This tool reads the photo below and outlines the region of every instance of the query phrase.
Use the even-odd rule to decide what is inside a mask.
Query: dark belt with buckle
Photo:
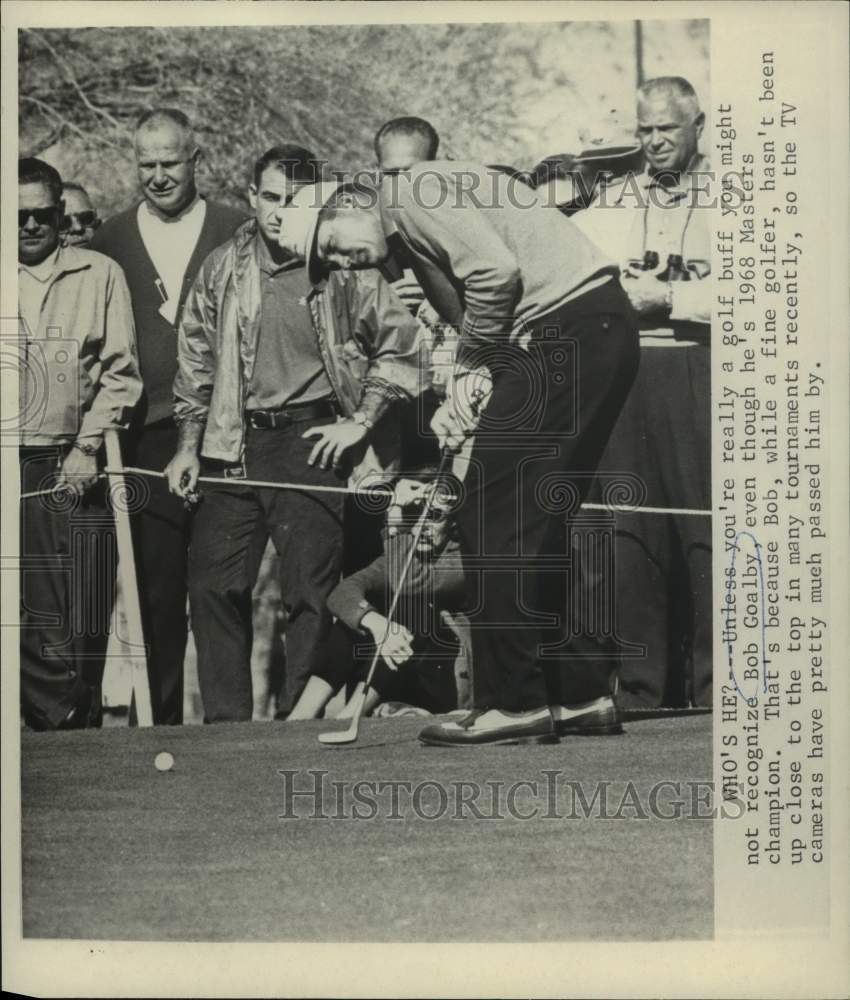
[[[256,429],[280,429],[288,427],[297,422],[309,421],[336,416],[338,412],[337,404],[332,400],[326,399],[300,405],[296,405],[276,410],[253,410],[247,411],[247,420],[250,427]]]

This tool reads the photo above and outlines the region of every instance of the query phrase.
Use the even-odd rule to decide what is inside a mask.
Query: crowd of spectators
[[[445,714],[474,704],[475,607],[465,580],[453,508],[438,505],[416,545],[411,572],[400,582],[398,572],[413,544],[408,515],[390,527],[361,501],[365,484],[390,483],[407,512],[419,510],[445,436],[431,422],[445,404],[471,332],[423,276],[430,256],[463,305],[472,297],[476,260],[445,264],[430,232],[388,232],[381,262],[313,275],[310,258],[289,253],[282,232],[307,187],[326,206],[344,190],[330,180],[320,155],[295,141],[281,142],[251,158],[246,212],[207,200],[197,186],[202,154],[189,119],[178,109],[156,107],[141,114],[133,137],[141,198],[124,212],[102,221],[85,188],[35,157],[19,161],[19,310],[22,348],[20,469],[22,492],[55,493],[22,503],[21,697],[25,723],[39,730],[96,726],[115,579],[110,506],[103,485],[103,434],[119,429],[125,463],[165,474],[145,480],[143,501],[130,512],[155,724],[182,723],[185,648],[191,618],[205,722],[251,720],[252,593],[268,541],[276,550],[287,663],[275,706],[279,720],[315,718],[337,703],[344,717],[376,649],[381,657],[366,711]],[[698,150],[704,119],[694,89],[681,77],[661,77],[639,88],[634,132],[621,140],[549,156],[529,171],[496,163],[484,168],[523,186],[539,209],[560,214],[620,281],[640,327],[640,356],[634,381],[612,418],[597,467],[599,481],[627,470],[645,484],[644,503],[669,510],[709,508],[709,223],[693,205],[710,166]],[[614,609],[606,642],[616,647],[609,685],[618,706],[711,705],[711,531],[709,518],[641,514],[617,514],[611,565],[579,564],[571,583]],[[382,124],[375,136],[377,188],[429,163],[444,173],[436,128],[421,118],[401,117]],[[242,479],[300,484],[300,490],[244,485]],[[387,619],[388,596],[402,587],[395,619]]]

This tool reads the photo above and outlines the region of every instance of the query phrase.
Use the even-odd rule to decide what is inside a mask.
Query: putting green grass
[[[415,740],[422,720],[366,720],[355,745],[323,748],[316,736],[333,723],[262,723],[164,729],[121,729],[50,734],[22,733],[23,923],[25,937],[218,941],[467,941],[642,940],[711,938],[713,925],[712,822],[706,818],[635,819],[657,781],[706,782],[711,778],[711,719],[710,715],[631,720],[624,736],[575,738],[553,746],[490,747],[473,750],[424,748]],[[393,819],[390,789],[373,796],[383,815],[369,820],[353,819],[352,783],[363,781],[437,782],[445,791],[445,801],[436,785],[420,788],[419,814],[443,813],[439,819],[421,818],[401,785]],[[584,819],[567,783],[579,781],[589,803],[597,781],[607,781],[607,812],[615,815],[631,780],[642,804],[622,807],[621,818]],[[337,808],[332,782],[349,782],[341,807],[348,819],[313,819],[314,798],[286,799],[286,788],[313,788],[310,769],[328,772],[314,780],[324,796],[317,809],[331,817]],[[485,786],[475,803],[482,814],[503,813],[500,819],[477,819],[468,803],[475,789],[457,790],[459,782],[503,782],[499,792]],[[516,795],[515,812],[539,811],[532,820],[508,816],[507,789],[521,780],[538,783],[537,795],[525,786]],[[173,770],[157,772],[153,761],[160,750],[174,754]],[[667,788],[659,797],[661,811],[671,812],[675,794]],[[546,798],[553,781],[559,790],[554,803]],[[282,768],[299,772],[288,780],[278,773]]]

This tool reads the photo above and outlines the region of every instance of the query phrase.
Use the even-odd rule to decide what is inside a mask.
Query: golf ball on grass
[[[154,763],[157,770],[161,772],[165,772],[171,770],[174,764],[174,758],[172,754],[166,751],[162,751],[156,755]]]

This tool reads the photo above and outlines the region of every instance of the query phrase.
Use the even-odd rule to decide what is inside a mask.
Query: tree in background
[[[328,159],[330,170],[352,171],[373,165],[372,135],[385,120],[405,113],[430,119],[441,135],[440,155],[531,167],[547,154],[581,150],[581,133],[618,111],[627,122],[633,118],[636,77],[634,22],[568,22],[543,24],[464,24],[234,28],[102,28],[21,30],[19,37],[19,113],[20,155],[38,155],[57,166],[64,177],[85,184],[104,219],[138,197],[130,137],[139,112],[156,105],[178,106],[192,118],[204,155],[199,184],[215,200],[245,206],[249,166],[261,151],[282,140],[295,140]],[[643,33],[644,74],[682,73],[692,80],[708,108],[708,21],[646,22]],[[282,667],[272,555],[268,551],[255,596],[256,641],[252,659],[256,717],[270,717]],[[186,663],[186,721],[199,721],[201,715],[191,642]]]
[[[401,114],[421,115],[437,125],[445,155],[530,167],[545,154],[568,149],[566,137],[618,106],[631,115],[635,82],[633,23],[568,22],[549,24],[468,24],[214,28],[103,28],[22,30],[19,37],[21,154],[43,156],[91,189],[104,217],[127,205],[136,190],[129,138],[139,112],[156,104],[177,105],[192,117],[205,152],[204,189],[212,197],[234,204],[244,203],[249,163],[259,152],[282,139],[293,139],[327,157],[331,169],[350,171],[373,164],[373,132],[386,119]],[[701,90],[707,87],[708,21],[680,21],[644,28],[646,72],[671,72],[671,55]]]

